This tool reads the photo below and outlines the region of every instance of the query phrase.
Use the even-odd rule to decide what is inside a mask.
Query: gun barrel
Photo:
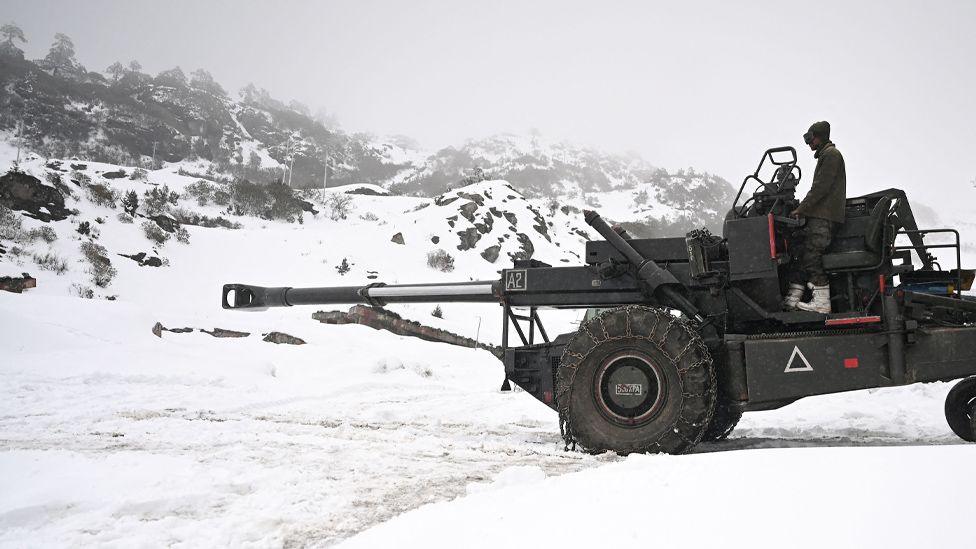
[[[473,281],[473,282],[395,285],[374,284],[363,286],[300,288],[284,287],[264,287],[245,284],[227,284],[223,286],[222,306],[226,309],[264,310],[270,307],[282,307],[298,305],[362,304],[381,305],[388,303],[466,302],[498,302],[497,281]]]

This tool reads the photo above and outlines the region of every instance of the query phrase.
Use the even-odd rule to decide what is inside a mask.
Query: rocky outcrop
[[[499,256],[501,248],[500,245],[495,245],[489,247],[482,251],[481,255],[484,259],[490,263],[495,263]]]
[[[120,169],[116,171],[105,172],[101,174],[103,178],[108,179],[117,179],[126,177],[128,175],[124,169]]]
[[[262,341],[278,344],[303,345],[307,343],[299,338],[285,333],[273,331],[264,335]]]
[[[236,331],[218,328],[215,327],[212,331],[202,330],[200,331],[217,338],[238,338],[247,337],[251,334],[247,332]]]
[[[139,253],[130,255],[122,254],[117,254],[123,257],[131,259],[137,262],[140,266],[159,267],[163,265],[161,258],[154,256],[147,257],[147,252],[139,252]]]
[[[521,260],[526,260],[531,259],[534,253],[534,246],[530,238],[525,233],[517,233],[516,236],[520,244],[521,249],[517,252],[511,253],[508,254],[512,261]]]
[[[169,233],[174,233],[181,225],[173,218],[168,215],[162,214],[164,215],[155,215],[148,218],[163,230]]]
[[[457,249],[462,251],[474,248],[482,236],[476,227],[472,227],[457,233],[460,239],[460,243],[457,247]]]
[[[191,333],[195,331],[199,331],[218,338],[237,338],[248,337],[251,333],[223,329],[219,328],[215,328],[211,331],[189,327],[179,328],[168,328],[158,322],[152,327],[152,333],[158,337],[162,337],[162,332],[179,333]]]
[[[470,222],[474,223],[474,213],[478,210],[479,205],[474,202],[469,202],[464,204],[458,209],[460,214],[464,217]]]
[[[402,232],[398,232],[391,238],[391,242],[402,245],[406,244],[405,243],[405,242]]]
[[[163,325],[158,321],[152,328],[152,333],[157,337],[161,338],[163,332],[180,333],[189,333],[194,331],[194,328],[189,327],[179,328],[168,328]]]
[[[21,293],[26,289],[32,288],[36,287],[36,279],[32,277],[27,273],[22,273],[22,277],[16,277],[6,276],[0,277],[0,290],[16,293]]]
[[[23,211],[30,217],[46,222],[64,220],[71,214],[65,207],[64,197],[60,191],[43,183],[35,177],[21,172],[12,171],[0,177],[0,203],[13,210]]]

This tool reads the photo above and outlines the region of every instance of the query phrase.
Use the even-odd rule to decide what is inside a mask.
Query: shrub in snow
[[[70,175],[70,179],[74,182],[79,184],[83,186],[90,185],[91,179],[88,175],[83,172],[79,171],[73,171]]]
[[[327,213],[330,219],[335,221],[346,219],[351,209],[352,197],[341,193],[331,193],[325,200],[325,204],[327,208]]]
[[[231,210],[238,215],[251,215],[261,217],[265,219],[277,219],[291,222],[295,221],[302,222],[303,211],[309,211],[316,214],[311,204],[300,199],[290,187],[278,182],[263,184],[253,183],[245,179],[237,179],[230,186],[230,196]]]
[[[52,252],[48,252],[42,255],[38,254],[34,254],[33,259],[40,269],[45,270],[52,271],[59,275],[64,274],[68,269],[67,262]]]
[[[273,219],[280,219],[289,222],[297,221],[302,222],[303,208],[304,202],[296,197],[293,191],[286,185],[279,183],[271,183],[266,186],[266,191],[270,199],[270,205],[267,213],[267,217]]]
[[[454,270],[454,258],[449,253],[442,249],[438,249],[427,254],[427,263],[429,267],[434,268],[443,272],[450,272]]]
[[[140,168],[136,168],[130,176],[130,179],[135,180],[142,181],[146,180],[148,176],[148,172],[144,169]]]
[[[137,193],[133,190],[129,190],[124,196],[121,201],[122,208],[130,217],[135,215],[139,205],[139,201]]]
[[[553,197],[547,201],[546,205],[549,211],[551,217],[553,217],[560,206],[560,203],[558,199]]]
[[[442,309],[440,305],[437,305],[433,310],[431,314],[432,314],[433,317],[439,318],[443,318],[443,313]]]
[[[49,244],[57,240],[57,233],[50,226],[43,226],[33,229],[29,233],[29,238],[32,240],[40,239]]]
[[[341,275],[347,274],[351,269],[351,268],[346,258],[343,258],[342,262],[336,268],[337,272]]]
[[[16,242],[25,242],[29,240],[29,235],[24,230],[22,226],[22,219],[21,215],[0,204],[0,240],[8,240]]]
[[[177,241],[184,244],[189,244],[190,235],[188,231],[182,227],[178,227],[175,232],[174,235]]]
[[[81,248],[81,252],[88,261],[90,265],[88,272],[92,277],[92,281],[95,285],[103,288],[108,286],[117,273],[116,269],[112,265],[105,248],[100,245],[90,241],[82,242]]]
[[[89,200],[98,206],[102,206],[115,209],[118,199],[118,193],[104,185],[98,184],[89,184],[85,186],[86,194]]]
[[[129,224],[133,223],[134,219],[131,215],[125,212],[118,213],[117,220],[122,223]]]
[[[240,229],[242,224],[231,221],[219,216],[214,218],[205,215],[201,215],[186,208],[179,207],[171,210],[170,214],[176,222],[182,225],[188,225],[199,226],[209,228],[217,228]]]
[[[82,285],[77,283],[73,283],[70,288],[70,293],[75,296],[87,299],[94,299],[94,292],[91,287]]]
[[[635,203],[642,205],[647,204],[649,199],[648,193],[645,189],[641,189],[639,192],[635,193],[634,198]]]
[[[177,205],[179,198],[179,194],[169,189],[167,185],[161,185],[143,193],[143,208],[147,215],[152,216],[159,215],[168,211],[170,205]]]
[[[78,226],[75,231],[84,236],[88,236],[96,240],[100,235],[98,229],[92,226],[90,222],[86,221],[82,221]]]
[[[361,215],[360,214],[360,219],[367,221],[377,221],[380,219],[374,213],[370,212],[366,212],[365,214]]]
[[[251,182],[245,179],[236,179],[230,186],[230,199],[235,209],[239,214],[244,215],[262,216],[270,207],[271,199],[265,190],[264,186]]]
[[[158,245],[163,245],[170,237],[169,233],[160,228],[157,224],[151,221],[146,221],[141,224],[144,236]]]
[[[197,200],[198,205],[204,206],[212,202],[217,205],[221,206],[225,206],[229,204],[231,199],[231,194],[221,186],[215,184],[205,180],[199,180],[186,187],[186,193]]]

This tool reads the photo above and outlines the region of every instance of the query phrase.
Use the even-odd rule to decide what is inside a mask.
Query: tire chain
[[[585,332],[595,343],[583,356],[570,351],[572,340],[566,346],[560,360],[560,370],[565,368],[569,375],[566,383],[557,383],[556,400],[559,417],[560,432],[565,444],[565,450],[575,450],[579,447],[591,453],[598,453],[604,450],[588,448],[575,434],[569,413],[569,402],[577,368],[596,347],[605,342],[630,338],[639,338],[651,343],[662,355],[670,360],[678,374],[682,389],[682,398],[705,398],[708,402],[705,415],[699,425],[690,424],[697,434],[690,440],[677,428],[680,423],[688,424],[678,412],[674,421],[667,429],[685,444],[677,453],[685,453],[700,442],[711,421],[717,401],[717,383],[710,353],[698,333],[693,323],[683,318],[676,317],[664,309],[638,305],[631,305],[604,311],[579,327],[579,331]],[[703,367],[708,370],[708,380],[706,392],[698,394],[685,392],[684,383],[686,375],[691,371]],[[663,345],[672,329],[677,326],[689,336],[689,341],[676,356],[671,357]],[[655,315],[654,325],[647,335],[634,334],[631,322],[633,313],[638,311],[649,311]],[[604,323],[605,318],[618,312],[625,312],[627,322],[624,336],[611,336]],[[687,368],[680,368],[677,363],[690,351],[697,351],[700,359]],[[661,442],[657,441],[638,451],[658,453],[662,451]],[[590,329],[595,324],[605,337],[598,338]],[[659,328],[663,322],[667,322],[665,329],[659,334]]]

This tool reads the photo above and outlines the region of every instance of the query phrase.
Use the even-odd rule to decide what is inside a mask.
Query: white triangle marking
[[[798,346],[794,346],[793,351],[789,359],[784,373],[808,371],[814,371],[810,363],[799,349]],[[794,366],[794,362],[797,357],[799,357],[803,364],[803,366]]]

